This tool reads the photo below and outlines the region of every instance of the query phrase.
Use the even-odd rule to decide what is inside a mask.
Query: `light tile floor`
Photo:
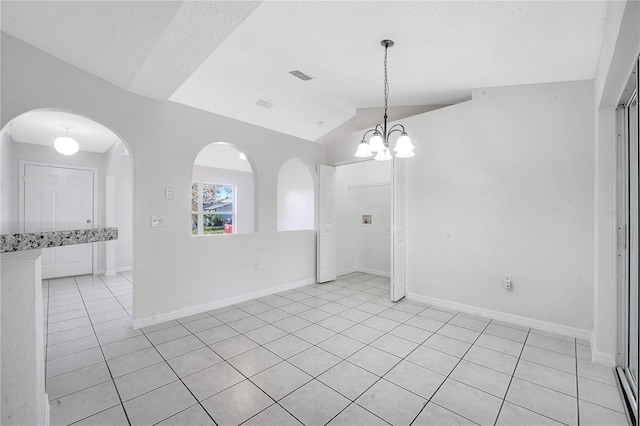
[[[389,279],[355,272],[328,284],[307,286],[137,330],[131,329],[132,275],[88,276],[44,281],[46,352],[46,385],[51,404],[51,424],[114,425],[140,424],[185,425],[387,425],[548,425],[627,425],[613,370],[591,362],[589,342],[408,301],[393,303],[388,300]]]

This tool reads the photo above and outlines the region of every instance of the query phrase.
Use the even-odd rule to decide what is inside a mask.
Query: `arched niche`
[[[192,175],[191,200],[191,232],[193,236],[214,235],[227,235],[243,233],[252,233],[256,231],[256,179],[253,163],[248,155],[232,144],[225,142],[214,142],[201,149],[194,161]]]
[[[92,273],[112,275],[118,272],[132,271],[134,267],[134,179],[135,164],[126,140],[113,128],[81,113],[59,108],[43,108],[24,113],[14,118],[5,125],[0,133],[1,138],[0,157],[2,162],[1,221],[19,223],[33,221],[33,216],[24,198],[26,190],[24,183],[20,178],[30,168],[74,170],[93,173],[93,204],[92,223],[99,226],[118,227],[119,235],[118,240],[85,245],[79,245],[80,249],[92,248]],[[79,146],[78,152],[72,155],[63,155],[54,149],[54,139],[67,133],[68,127],[68,136],[76,140]],[[57,271],[52,274],[43,267],[44,278],[55,278]],[[52,258],[43,251],[43,265]],[[83,217],[83,223],[89,218]]]
[[[297,158],[293,158],[286,161],[281,167],[278,175],[277,194],[277,231],[310,230],[315,229],[315,186],[314,175],[303,160]]]

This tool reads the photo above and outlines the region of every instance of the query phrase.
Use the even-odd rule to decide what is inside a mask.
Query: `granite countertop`
[[[113,240],[118,239],[118,228],[110,227],[80,223],[58,223],[54,224],[40,223],[0,223],[0,253],[4,253],[62,246]]]

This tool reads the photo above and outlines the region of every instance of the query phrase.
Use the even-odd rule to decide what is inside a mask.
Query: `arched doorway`
[[[45,249],[42,254],[43,274],[44,279],[88,274],[92,275],[113,274],[117,271],[125,272],[132,280],[133,255],[133,161],[125,141],[115,131],[92,119],[76,113],[57,109],[39,109],[22,114],[9,122],[1,131],[2,190],[1,209],[1,221],[19,224],[35,222],[80,222],[89,225],[119,226],[119,239],[113,242],[78,245],[76,251],[54,252],[59,249]],[[54,141],[61,136],[69,137],[77,142],[78,151],[71,155],[61,154],[54,146]],[[112,253],[120,253],[118,260]]]

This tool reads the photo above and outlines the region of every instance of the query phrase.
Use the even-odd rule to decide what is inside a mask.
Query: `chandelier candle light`
[[[401,133],[393,150],[396,158],[409,158],[415,156],[414,150],[415,148],[405,130],[401,124],[396,124],[387,130],[387,114],[389,90],[387,67],[387,54],[388,48],[394,46],[394,42],[390,40],[383,40],[379,43],[385,48],[384,65],[384,121],[383,125],[379,124],[365,132],[356,152],[355,157],[365,158],[370,157],[376,152],[375,160],[380,161],[387,161],[393,159],[389,149],[389,138],[393,132],[397,132]],[[374,132],[368,142],[366,140],[367,134]]]

